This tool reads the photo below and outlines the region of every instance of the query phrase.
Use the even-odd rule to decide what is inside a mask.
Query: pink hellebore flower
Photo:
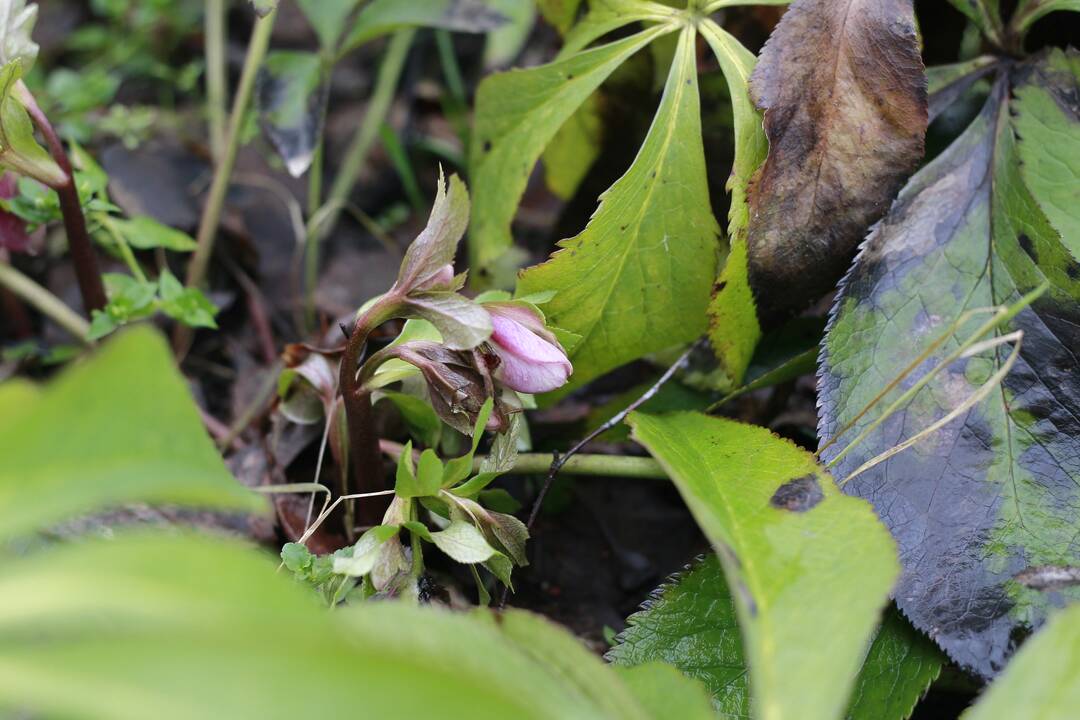
[[[520,392],[535,393],[551,391],[565,384],[573,369],[565,353],[555,337],[545,326],[543,321],[532,309],[510,303],[488,303],[484,305],[492,320],[493,330],[489,343],[500,362],[494,370],[494,377],[507,387]]]

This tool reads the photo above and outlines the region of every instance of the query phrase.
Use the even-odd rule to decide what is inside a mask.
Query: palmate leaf
[[[574,366],[573,384],[579,385],[640,356],[694,339],[705,330],[708,295],[716,275],[719,229],[710,208],[701,133],[693,29],[683,29],[661,103],[650,130],[631,168],[601,198],[601,204],[585,229],[579,236],[559,242],[561,248],[546,263],[527,269],[519,279],[518,292],[524,294],[546,290],[558,291],[544,309],[550,323],[583,336],[570,356]]]
[[[643,444],[668,472],[701,527],[716,549],[734,599],[750,674],[750,687],[755,716],[769,720],[832,720],[842,713],[867,646],[898,570],[894,545],[868,505],[844,496],[809,453],[761,428],[691,412],[657,416],[634,413],[630,418],[634,438]]]
[[[510,223],[533,168],[548,142],[599,85],[627,59],[668,29],[653,28],[621,40],[584,52],[562,61],[526,70],[517,70],[490,76],[482,82],[477,92],[475,125],[470,162],[475,193],[469,247],[472,268],[481,271],[511,246]]]
[[[711,555],[676,575],[655,591],[642,609],[627,619],[628,626],[605,657],[618,666],[633,666],[658,660],[672,664],[691,677],[701,680],[712,696],[714,707],[721,718],[751,718],[749,679],[737,623],[736,610],[717,556]],[[905,720],[940,671],[944,659],[937,648],[894,611],[889,611],[874,635],[858,675],[846,716],[850,720]]]
[[[1049,292],[1016,317],[1011,328],[1025,332],[1018,361],[1001,385],[958,418],[922,442],[851,479],[844,490],[872,501],[898,542],[904,571],[896,595],[899,606],[917,627],[930,634],[955,661],[985,677],[1003,668],[1019,637],[1042,623],[1051,608],[1080,598],[1080,587],[1048,581],[1053,567],[1080,565],[1080,369],[1075,356],[1080,343],[1080,239],[1072,234],[1080,207],[1066,197],[1080,185],[1076,148],[1080,146],[1080,121],[1074,99],[1080,85],[1080,63],[1075,52],[1055,52],[1001,71],[983,111],[959,139],[911,180],[886,218],[870,234],[838,297],[820,361],[820,437],[832,444],[823,455],[830,460],[876,417],[873,411],[842,433],[859,411],[968,310],[1015,302],[1022,294],[1049,282]],[[844,477],[866,461],[929,426],[974,393],[1004,362],[1009,351],[999,347],[952,364],[919,391],[908,406],[888,419],[835,465],[837,477]],[[929,355],[903,386],[908,387],[958,345],[954,338]],[[975,318],[955,334],[965,338],[982,319]],[[896,388],[884,400],[893,400],[904,388]]]

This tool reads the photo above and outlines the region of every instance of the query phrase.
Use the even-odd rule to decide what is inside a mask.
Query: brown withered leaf
[[[750,278],[763,318],[800,309],[835,286],[869,226],[884,214],[899,187],[923,156],[928,111],[925,74],[916,36],[912,0],[794,0],[767,43],[751,79],[751,96],[765,113],[764,126],[770,145],[768,156],[749,190],[750,217],[748,240]]]

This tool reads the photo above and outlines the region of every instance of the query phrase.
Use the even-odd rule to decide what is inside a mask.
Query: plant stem
[[[339,386],[345,409],[349,446],[348,458],[353,470],[354,492],[365,493],[382,491],[386,489],[378,435],[374,423],[374,414],[371,399],[371,391],[358,384],[357,374],[361,358],[370,332],[394,315],[399,305],[398,295],[387,293],[356,320],[343,354],[339,372]],[[378,525],[386,508],[370,503],[363,505],[358,519],[361,525]]]
[[[84,217],[75,182],[71,164],[63,145],[50,123],[23,82],[19,80],[16,89],[29,115],[42,134],[53,158],[67,177],[66,183],[52,187],[57,192],[70,251],[85,310],[89,316],[91,311],[103,309],[107,302],[96,254],[88,234]]]
[[[349,196],[382,124],[388,113],[416,31],[412,29],[398,31],[393,36],[380,65],[373,94],[362,122],[350,143],[344,159],[331,187],[325,205],[331,208],[325,219],[321,220],[309,235],[316,237],[316,242],[327,237],[334,227],[342,209],[347,205]]]
[[[238,152],[241,128],[249,105],[258,71],[266,54],[276,15],[276,10],[257,20],[249,44],[238,88],[235,96],[229,121],[224,151],[216,168],[199,226],[196,240],[197,247],[188,266],[187,283],[188,287],[199,287],[204,281],[218,228],[230,179]],[[174,336],[174,345],[183,352],[190,343],[192,330],[183,324],[177,324]]]
[[[561,467],[561,471],[573,475],[579,475],[666,480],[668,475],[656,460],[646,457],[597,454],[576,454],[568,459]],[[557,457],[552,454],[536,453],[518,454],[510,474],[546,474]],[[475,457],[474,462],[474,471],[478,471],[484,457]]]
[[[70,333],[81,343],[87,345],[92,344],[87,338],[89,331],[89,324],[53,294],[20,272],[10,264],[0,262],[0,286],[5,287]]]
[[[220,163],[225,151],[227,126],[226,105],[227,99],[226,46],[227,23],[226,8],[226,0],[206,0],[204,28],[205,42],[207,111],[212,154],[216,165]]]
[[[122,258],[134,277],[141,282],[146,282],[147,278],[143,270],[137,261],[132,250],[121,232],[116,228],[115,224],[107,213],[97,213],[95,218],[108,232],[116,244]]]

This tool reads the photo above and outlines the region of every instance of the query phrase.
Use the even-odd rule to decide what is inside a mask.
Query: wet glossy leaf
[[[28,5],[25,0],[0,0],[0,64],[5,64],[18,59],[25,70],[29,70],[37,58],[39,47],[31,38],[37,18],[38,5],[34,3]]]
[[[1080,705],[1080,605],[1073,605],[1054,616],[1016,656],[1002,675],[979,699],[973,708],[964,715],[964,720],[1013,720],[1020,717],[1029,720],[1073,720]]]
[[[926,82],[916,34],[911,0],[794,0],[766,44],[750,84],[756,105],[765,111],[765,128],[770,144],[768,156],[751,189],[748,246],[750,278],[762,317],[798,309],[835,287],[869,226],[884,213],[897,190],[922,157],[927,118]]]
[[[0,428],[0,536],[7,539],[79,513],[103,509],[127,502],[163,502],[258,511],[265,506],[261,500],[234,480],[208,437],[182,378],[175,369],[173,357],[161,336],[147,328],[137,328],[110,340],[90,361],[74,366],[27,402],[18,386],[0,386],[0,417],[19,417],[19,423]]]
[[[655,590],[640,611],[627,618],[627,626],[605,658],[617,665],[634,666],[657,659],[667,662],[704,683],[721,718],[751,718],[749,685],[735,608],[717,556],[711,554]],[[894,611],[887,612],[872,641],[856,681],[846,717],[850,720],[906,720],[932,680],[939,674],[943,659],[938,649]]]
[[[316,53],[296,51],[274,51],[268,54],[259,77],[257,99],[262,123],[268,137],[284,161],[289,172],[294,177],[300,177],[309,169],[322,132],[329,87],[326,83],[323,59]]]
[[[905,720],[911,716],[916,705],[939,675],[945,662],[944,656],[930,640],[916,630],[893,608],[886,612],[883,622],[874,637],[856,682],[846,717],[850,720]]]
[[[716,272],[720,231],[710,207],[702,144],[693,31],[683,30],[661,102],[651,128],[632,166],[601,198],[599,206],[586,228],[576,237],[559,242],[560,248],[546,263],[527,269],[519,279],[518,292],[523,294],[556,289],[557,293],[544,309],[550,323],[583,336],[570,355],[575,371],[570,385],[578,386],[633,359],[697,338],[705,329],[705,311]]]
[[[868,237],[837,301],[823,351],[819,378],[820,436],[831,444],[823,456],[830,460],[878,416],[874,410],[843,432],[859,411],[971,309],[1015,302],[1023,294],[1048,282],[1050,290],[996,334],[1018,329],[1025,332],[1018,360],[1001,385],[959,417],[919,443],[854,477],[844,489],[872,501],[898,541],[904,572],[895,597],[904,613],[960,664],[985,677],[999,672],[1024,633],[1042,623],[1050,609],[1080,598],[1080,587],[1044,582],[1044,567],[1080,566],[1075,527],[1080,517],[1080,370],[1074,354],[1080,345],[1080,248],[1075,237],[1060,236],[1048,218],[1058,209],[1063,224],[1078,210],[1059,206],[1036,145],[1062,148],[1054,177],[1074,189],[1080,181],[1068,150],[1080,144],[1080,123],[1075,102],[1079,76],[1075,53],[1054,52],[1039,60],[1001,73],[981,114],[954,144],[912,179],[890,212]],[[941,419],[1002,369],[1010,349],[998,347],[953,363],[921,389],[906,406],[874,430],[834,467],[838,477],[846,476],[867,461]],[[985,315],[963,322],[954,337],[929,354],[910,377],[884,397],[889,403],[939,362],[985,320]],[[1020,169],[1026,153],[1033,167]]]
[[[483,0],[410,0],[406,3],[399,0],[372,0],[359,13],[350,32],[344,41],[342,52],[347,52],[375,38],[407,27],[432,27],[460,32],[481,33],[498,28],[504,21],[504,17]]]
[[[699,564],[672,578],[653,592],[640,611],[627,618],[627,628],[617,636],[615,644],[605,657],[618,666],[633,666],[657,660],[672,664],[690,677],[702,681],[710,693],[714,707],[722,717],[750,718],[749,683],[735,607],[716,555],[710,555]]]
[[[664,467],[717,552],[734,599],[749,668],[752,700],[757,716],[780,719],[821,720],[838,717],[845,707],[857,671],[898,570],[894,545],[868,505],[844,496],[809,453],[761,428],[694,413],[653,416],[636,413],[629,418],[635,436]]]
[[[664,31],[653,29],[573,56],[561,61],[525,70],[514,70],[489,76],[482,81],[477,92],[474,140],[469,161],[474,192],[473,216],[469,244],[471,263],[475,272],[496,260],[512,243],[510,231],[511,222],[532,170],[547,144],[601,83],[626,60]]]

